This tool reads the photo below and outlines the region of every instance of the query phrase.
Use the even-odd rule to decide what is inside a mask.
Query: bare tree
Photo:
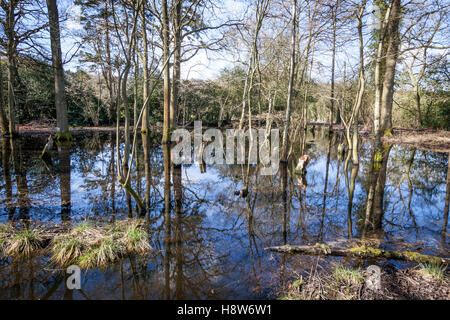
[[[292,10],[291,8],[292,16],[292,25],[291,52],[290,73],[289,80],[286,113],[283,136],[283,143],[281,159],[287,160],[288,147],[289,127],[290,129],[291,112],[293,93],[293,89],[295,72],[296,50],[296,37],[297,15],[297,0],[292,0]]]

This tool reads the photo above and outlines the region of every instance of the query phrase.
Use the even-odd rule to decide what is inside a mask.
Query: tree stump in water
[[[306,174],[306,168],[308,164],[310,161],[310,156],[308,155],[304,155],[299,158],[296,168],[294,169],[294,173],[299,175],[303,175]]]
[[[54,140],[52,135],[50,135],[47,140],[47,142],[41,154],[41,158],[45,159],[50,157],[49,151],[53,148]]]

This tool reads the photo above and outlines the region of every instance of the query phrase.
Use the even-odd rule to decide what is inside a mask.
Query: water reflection
[[[170,161],[170,145],[158,146],[159,136],[142,135],[135,151],[139,163],[130,174],[131,185],[144,200],[153,250],[149,257],[129,257],[105,270],[90,270],[83,273],[82,291],[65,290],[65,272],[48,268],[48,257],[37,257],[32,260],[18,263],[8,260],[0,260],[0,298],[69,299],[167,299],[264,298],[273,296],[274,290],[292,277],[293,271],[301,272],[314,262],[314,258],[274,255],[264,250],[265,247],[284,244],[313,244],[318,241],[331,241],[346,238],[376,237],[380,246],[416,245],[420,243],[424,252],[448,255],[447,229],[450,182],[449,155],[395,146],[373,146],[370,141],[361,141],[359,166],[351,164],[351,155],[338,152],[339,134],[330,135],[315,128],[314,133],[303,136],[302,141],[293,151],[293,159],[306,153],[312,158],[305,176],[294,174],[295,163],[282,164],[276,176],[259,176],[257,166],[228,165],[213,165],[203,169],[196,165],[173,166]],[[140,215],[138,210],[117,181],[115,136],[110,134],[77,136],[71,145],[58,145],[52,152],[52,161],[47,164],[40,159],[40,152],[46,142],[45,138],[27,137],[13,141],[3,139],[1,158],[0,221],[69,221],[73,223],[87,218],[105,221]],[[248,190],[245,197],[235,195],[235,190]],[[125,146],[119,145],[123,155]]]

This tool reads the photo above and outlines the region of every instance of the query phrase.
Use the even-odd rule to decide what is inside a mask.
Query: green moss
[[[360,256],[380,257],[385,256],[383,251],[379,249],[370,247],[367,247],[363,245],[363,246],[353,248],[349,250],[352,253],[356,254]]]
[[[441,265],[442,263],[441,259],[439,259],[439,258],[421,254],[417,252],[409,251],[407,250],[402,253],[408,260],[413,262],[420,263],[427,263],[437,265]]]
[[[64,132],[57,132],[55,135],[55,140],[62,142],[66,141],[70,141],[72,137],[70,132],[68,131]]]
[[[376,150],[374,156],[374,162],[382,162],[383,160],[383,155],[381,151],[380,150]]]
[[[317,243],[316,242],[315,247],[318,247],[322,249],[325,254],[330,254],[331,252],[331,248],[328,246],[324,244],[321,244]]]
[[[393,135],[392,128],[388,128],[384,130],[383,136],[390,137],[394,136]]]

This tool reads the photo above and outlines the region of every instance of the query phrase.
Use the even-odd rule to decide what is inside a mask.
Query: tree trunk
[[[70,135],[69,131],[68,122],[67,106],[65,96],[64,72],[63,69],[61,47],[60,39],[59,16],[56,0],[47,0],[47,4],[50,26],[50,33],[53,69],[55,89],[55,102],[57,118],[57,132],[56,136],[57,140],[66,140],[70,139]]]
[[[3,69],[1,65],[0,66],[0,135],[4,135],[8,133],[8,124],[4,107],[3,90]]]
[[[145,102],[148,96],[149,82],[148,58],[148,45],[146,25],[145,14],[145,7],[146,6],[142,5],[141,14],[142,32],[143,54],[143,62],[142,60],[143,68],[143,101]],[[141,130],[142,134],[147,134],[148,132],[149,117],[148,114],[148,103],[145,107],[142,115],[142,119]]]
[[[107,77],[106,81],[108,86],[109,96],[109,107],[108,111],[110,120],[110,123],[114,123],[114,105],[113,90],[113,85],[112,66],[110,42],[109,17],[108,4],[108,0],[105,0],[105,42],[107,59],[106,63],[107,73],[106,77]]]
[[[162,0],[163,29],[163,62],[165,63],[164,70],[164,112],[163,131],[163,135],[162,142],[167,144],[170,140],[169,132],[170,124],[170,67],[168,61],[170,57],[170,50],[169,27],[169,21],[167,4],[167,0]]]
[[[329,130],[331,130],[333,123],[334,101],[335,103],[335,67],[336,45],[336,18],[339,1],[336,1],[336,3],[332,8],[332,18],[333,22],[332,23],[333,27],[332,50],[332,54],[331,77],[331,86],[330,99],[329,122]]]
[[[417,118],[418,122],[421,127],[423,126],[422,116],[421,107],[421,99],[419,91],[419,84],[417,83],[415,83],[414,88],[414,96],[417,112]]]
[[[392,0],[392,4],[386,31],[387,38],[386,41],[387,46],[383,79],[383,85],[381,98],[380,119],[380,129],[382,135],[388,135],[392,134],[392,111],[394,88],[394,82],[400,42],[399,29],[401,10],[401,0]]]
[[[293,88],[295,71],[296,47],[296,28],[297,6],[297,0],[292,0],[292,24],[291,53],[290,72],[288,92],[286,113],[284,130],[283,135],[283,140],[282,159],[287,161],[288,145],[288,141],[290,124],[291,108],[293,92]]]
[[[173,21],[174,27],[174,52],[173,71],[172,88],[171,92],[170,111],[170,126],[175,129],[177,121],[178,103],[178,98],[179,90],[181,75],[181,48],[182,26],[182,6],[183,0],[176,0],[175,3],[175,9]]]
[[[351,248],[333,247],[323,244],[317,244],[313,246],[304,245],[300,246],[285,245],[283,246],[264,248],[268,250],[281,253],[312,255],[334,256],[343,257],[351,257],[365,259],[390,259],[406,261],[418,263],[448,264],[450,260],[447,258],[424,255],[416,252],[408,251],[398,252],[400,251],[391,251],[363,246]]]
[[[16,80],[16,69],[15,60],[17,52],[16,51],[17,45],[14,34],[15,22],[16,24],[15,15],[15,10],[17,5],[17,1],[9,1],[8,7],[7,18],[7,30],[5,30],[7,38],[7,46],[8,68],[8,98],[9,134],[13,137],[16,133],[16,103],[14,91]]]

